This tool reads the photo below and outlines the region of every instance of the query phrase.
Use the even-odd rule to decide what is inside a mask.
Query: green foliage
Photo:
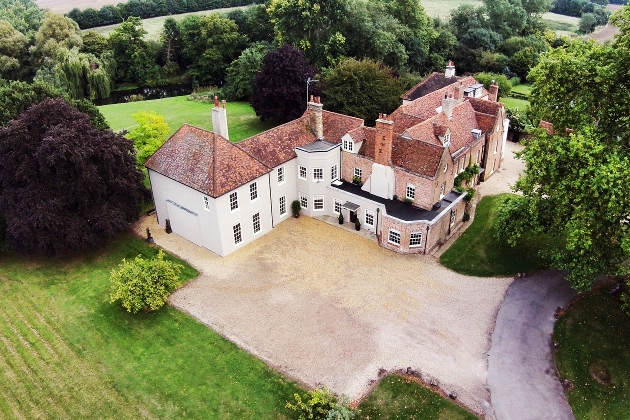
[[[477,276],[511,276],[521,272],[531,272],[550,268],[549,262],[545,257],[549,250],[556,246],[560,241],[550,235],[538,234],[533,231],[527,231],[515,240],[516,245],[512,248],[507,240],[497,238],[496,234],[499,212],[498,208],[504,200],[512,200],[513,195],[503,194],[503,195],[483,197],[476,207],[476,214],[473,222],[463,234],[457,240],[440,258],[440,263],[453,270],[463,274]]]
[[[146,311],[158,309],[162,307],[171,293],[181,284],[180,275],[183,269],[183,265],[164,260],[164,254],[161,249],[157,256],[151,259],[146,259],[139,255],[132,261],[123,259],[117,270],[112,270],[110,274],[111,291],[110,298],[110,304],[119,301],[128,312],[137,313],[142,310]]]
[[[476,416],[430,389],[421,385],[412,378],[396,375],[391,375],[384,378],[367,398],[361,402],[357,409],[357,415],[363,419],[407,419],[440,420],[444,419],[453,420],[476,420]]]
[[[47,12],[41,26],[35,35],[35,42],[31,52],[32,57],[39,67],[45,64],[45,59],[53,59],[57,56],[59,49],[64,49],[69,50],[75,47],[80,48],[82,45],[82,39],[79,27],[73,20],[61,15],[51,12]]]
[[[299,215],[301,209],[301,205],[299,200],[294,200],[291,206],[293,215]]]
[[[580,34],[585,34],[590,33],[594,31],[597,24],[597,19],[593,13],[584,13],[581,17],[579,23],[578,30]]]
[[[164,117],[153,112],[145,112],[141,111],[131,115],[138,124],[126,137],[134,141],[137,157],[137,162],[139,166],[143,165],[146,160],[165,142],[170,132],[170,128]]]
[[[267,9],[271,21],[274,26],[277,45],[290,44],[304,51],[306,58],[318,67],[323,68],[334,64],[343,51],[346,40],[342,32],[343,23],[346,18],[347,0],[271,0]]]
[[[550,253],[555,267],[569,271],[568,279],[577,290],[589,290],[601,274],[614,274],[623,268],[623,263],[630,258],[630,248],[626,246],[629,236],[626,226],[630,217],[628,205],[630,198],[630,186],[627,181],[630,176],[630,158],[625,150],[608,146],[592,128],[584,127],[579,131],[568,136],[549,136],[542,130],[538,130],[527,144],[525,150],[518,154],[527,164],[526,176],[516,181],[515,190],[523,192],[523,197],[514,199],[501,209],[501,216],[499,220],[499,233],[511,243],[526,232],[547,233],[556,236],[564,236],[564,243]]]
[[[476,164],[469,165],[455,177],[454,182],[454,186],[457,188],[461,187],[462,183],[468,184],[474,177],[480,173],[480,167]]]
[[[17,79],[24,75],[25,71],[24,65],[26,64],[27,50],[28,42],[26,36],[12,27],[11,22],[0,20],[0,78],[9,79]]]
[[[139,84],[144,84],[150,77],[150,70],[152,66],[149,48],[144,38],[147,32],[143,28],[140,18],[135,17],[131,17],[116,28],[109,38],[110,46],[113,52],[113,56],[116,63],[115,81],[120,82],[127,82]]]
[[[510,129],[514,131],[521,132],[525,132],[529,131],[533,129],[532,123],[528,117],[527,112],[523,112],[517,109],[512,109],[508,107],[506,110],[506,115],[510,120]]]
[[[326,420],[339,419],[352,419],[354,415],[345,401],[341,401],[333,395],[331,391],[325,388],[318,388],[307,392],[303,397],[296,393],[294,394],[295,404],[287,402],[286,407],[291,410],[297,412],[299,420],[316,419]]]
[[[217,84],[224,79],[226,70],[232,61],[236,59],[245,46],[246,38],[239,33],[237,25],[232,21],[216,13],[208,15],[189,15],[180,22],[179,27],[181,32],[182,54],[189,72],[200,85]]]
[[[498,94],[498,98],[505,96],[509,96],[511,92],[512,88],[512,84],[504,74],[486,73],[478,73],[474,76],[477,81],[484,84],[485,89],[489,89],[493,80],[499,87]]]
[[[26,36],[31,37],[40,27],[44,19],[44,10],[39,8],[35,1],[31,0],[0,0],[0,19],[9,22],[12,27]]]
[[[264,56],[273,48],[267,44],[255,43],[243,51],[238,59],[232,62],[227,69],[226,82],[227,84],[223,90],[225,95],[228,100],[247,100],[253,95],[253,84],[255,76],[262,68]]]
[[[620,302],[608,292],[612,286],[609,282],[604,286],[583,294],[577,298],[557,321],[554,328],[553,341],[558,344],[554,353],[555,361],[560,378],[570,380],[573,386],[566,392],[568,401],[576,419],[630,419],[630,401],[627,396],[630,391],[630,371],[627,367],[630,362],[630,323],[627,316],[621,309]],[[609,379],[600,384],[591,373],[596,373],[594,367],[599,373],[606,372]]]
[[[325,102],[328,108],[333,111],[365,119],[368,125],[373,125],[379,113],[392,113],[400,104],[400,96],[404,91],[404,87],[400,80],[394,75],[392,69],[382,64],[369,60],[358,61],[353,59],[349,59],[338,64],[334,69],[325,73],[322,79]]]

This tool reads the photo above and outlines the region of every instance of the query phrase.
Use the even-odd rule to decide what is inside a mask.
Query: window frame
[[[258,195],[257,182],[255,181],[249,185],[250,189],[250,201],[252,202],[258,199],[259,198]]]
[[[233,191],[229,196],[230,212],[234,212],[238,210],[239,209],[238,198],[238,193],[237,191]]]
[[[406,186],[405,193],[405,197],[406,199],[415,200],[415,185],[411,184],[407,184]],[[411,194],[410,196],[410,192],[411,190]]]
[[[312,181],[315,182],[319,182],[324,180],[324,171],[322,167],[318,167],[316,168],[312,168]]]
[[[283,165],[277,168],[277,175],[278,185],[284,184],[286,181],[286,175],[285,166]]]
[[[338,166],[337,164],[333,164],[335,165],[331,166],[331,182],[339,179],[338,173]]]
[[[445,163],[443,170],[443,173],[447,173],[448,167],[448,163]]]
[[[299,165],[298,168],[298,178],[300,179],[307,180],[307,176],[308,172],[307,167],[302,165]]]
[[[203,195],[204,207],[205,210],[207,211],[211,211],[210,204],[210,197],[206,196],[208,195]]]
[[[401,236],[402,236],[400,231],[390,228],[388,232],[388,243],[392,244],[396,246],[400,246],[401,240]],[[395,240],[397,235],[397,242]]]
[[[260,212],[256,212],[252,217],[253,234],[256,235],[260,233],[261,229]]]
[[[339,214],[341,213],[342,209],[342,205],[343,205],[342,201],[336,198],[334,198],[333,201],[333,213],[338,215]]]
[[[358,177],[362,179],[362,169],[357,167],[354,167],[354,177]]]
[[[313,211],[323,211],[325,208],[325,202],[324,195],[314,195],[313,198]],[[317,204],[320,199],[321,201],[321,206],[319,209]]]
[[[423,232],[411,232],[410,235],[410,241],[409,246],[412,247],[418,247],[422,245],[423,236]],[[416,239],[417,241],[418,242],[414,244],[414,239]],[[414,238],[414,234],[417,237],[415,238]],[[419,239],[418,237],[419,235]]]
[[[235,225],[233,225],[233,237],[235,246],[239,245],[243,242],[242,233],[241,223],[240,222]]]
[[[354,144],[354,141],[352,140],[343,139],[343,150],[350,152],[354,152],[353,148]]]
[[[299,192],[299,198],[300,204],[302,209],[308,210],[308,198],[307,194],[303,193],[304,192]]]
[[[286,197],[287,196],[283,196],[279,197],[279,208],[280,214],[281,216],[287,214]]]
[[[373,228],[375,227],[375,216],[373,211],[368,209],[365,209],[364,216],[364,222],[366,226],[369,226]],[[368,223],[368,216],[372,219],[372,224]]]

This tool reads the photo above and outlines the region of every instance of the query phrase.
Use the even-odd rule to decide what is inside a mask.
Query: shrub
[[[338,217],[339,223],[339,224],[343,224],[344,220],[344,218],[343,213],[340,212]]]
[[[123,259],[117,270],[112,270],[110,277],[111,292],[110,297],[110,303],[120,300],[123,306],[128,312],[135,313],[142,311],[156,310],[163,306],[170,294],[181,284],[179,276],[184,266],[163,259],[164,254],[161,249],[157,256],[151,259],[146,259],[139,255],[132,262]]]
[[[466,212],[465,212],[463,216],[463,222],[466,222],[470,220],[470,213]]]
[[[295,216],[299,215],[301,209],[301,205],[299,200],[294,200],[291,206],[293,215]]]
[[[405,204],[411,205],[413,202],[413,200],[409,198],[406,198],[403,200]]]
[[[297,412],[299,420],[314,419],[350,419],[354,417],[354,414],[344,399],[340,401],[333,395],[331,391],[325,388],[317,388],[308,392],[302,397],[296,393],[294,394],[295,404],[287,402],[286,407],[291,410]]]

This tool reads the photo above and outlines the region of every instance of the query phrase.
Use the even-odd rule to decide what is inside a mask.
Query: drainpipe
[[[380,244],[379,224],[379,219],[380,207],[377,207],[376,211],[377,213],[375,230],[377,231],[375,232],[379,243]]]
[[[272,190],[271,189],[270,173],[268,173],[269,192],[270,198],[270,206],[271,214],[272,228],[274,228],[273,208]]]
[[[425,245],[424,254],[426,255],[427,248],[428,242],[428,238],[430,226],[428,223],[426,229]]]

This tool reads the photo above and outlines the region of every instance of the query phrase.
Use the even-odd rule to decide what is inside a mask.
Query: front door
[[[350,223],[355,223],[355,222],[357,219],[357,211],[355,210],[351,210],[349,211],[350,217]]]

